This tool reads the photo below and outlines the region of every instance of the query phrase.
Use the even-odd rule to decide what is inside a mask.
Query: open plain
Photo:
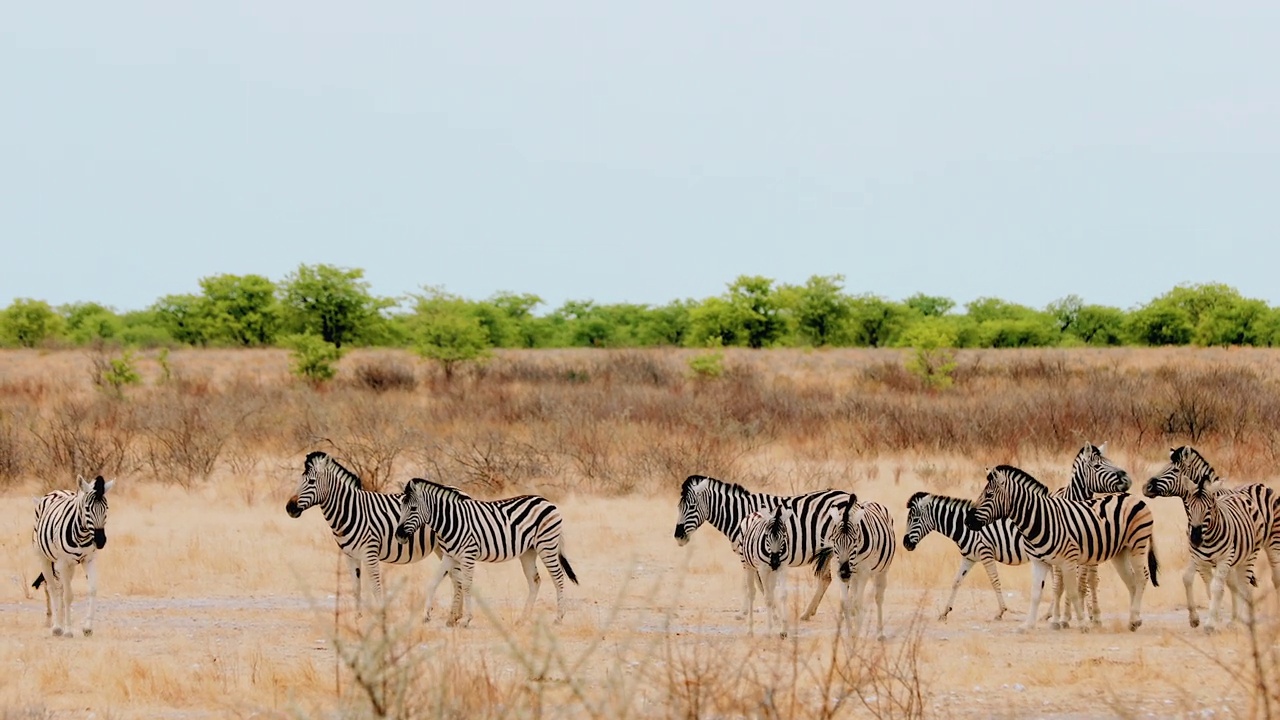
[[[1265,351],[1129,350],[962,354],[955,387],[943,392],[912,386],[895,351],[729,353],[725,378],[687,378],[683,353],[511,353],[449,385],[409,356],[367,351],[344,359],[344,374],[363,377],[361,367],[408,368],[404,386],[372,390],[352,380],[317,389],[290,381],[284,352],[177,351],[166,371],[151,354],[142,359],[143,384],[110,398],[91,384],[83,352],[0,353],[0,467],[8,468],[0,497],[0,668],[0,717],[916,717],[1248,716],[1265,714],[1280,680],[1272,661],[1276,599],[1262,596],[1259,624],[1208,634],[1188,627],[1180,575],[1187,561],[1185,517],[1177,499],[1153,500],[1161,586],[1148,589],[1138,632],[1122,627],[1127,596],[1113,570],[1101,567],[1102,628],[1017,632],[1028,601],[1028,567],[1000,567],[1009,614],[994,622],[995,598],[982,572],[970,573],[947,622],[936,619],[960,559],[951,541],[933,534],[914,553],[898,548],[887,595],[886,640],[837,634],[838,585],[832,585],[817,615],[784,640],[765,636],[762,610],[752,637],[739,616],[743,573],[725,538],[706,525],[682,548],[672,539],[680,483],[686,474],[703,473],[779,494],[835,486],[890,506],[901,537],[907,499],[916,489],[974,498],[986,467],[1003,461],[1021,466],[1053,488],[1064,483],[1076,447],[1109,439],[1110,456],[1140,482],[1164,463],[1170,446],[1194,440],[1161,406],[1214,379],[1252,398],[1208,418],[1194,439],[1231,482],[1276,481],[1267,408],[1280,364]],[[479,567],[474,588],[481,608],[469,628],[444,627],[447,584],[438,590],[436,616],[423,624],[424,585],[439,561],[386,567],[390,600],[357,619],[351,611],[350,582],[325,522],[316,509],[291,520],[283,508],[310,449],[330,451],[390,489],[411,476],[434,476],[485,498],[539,491],[564,511],[567,550],[582,585],[569,587],[566,622],[554,626],[554,593],[544,581],[533,622],[515,624],[526,588],[516,563]],[[44,626],[44,598],[28,588],[38,568],[30,542],[32,497],[54,487],[71,487],[77,471],[115,477],[93,637],[53,638]],[[788,573],[790,611],[796,615],[815,585],[809,572]],[[1127,418],[1074,396],[1077,391],[1101,403],[1130,401]],[[84,573],[77,575],[75,617],[84,610]],[[965,415],[992,435],[959,431]],[[1270,588],[1270,570],[1259,564],[1259,588]],[[898,418],[930,417],[918,430]],[[998,401],[1010,418],[987,417]]]

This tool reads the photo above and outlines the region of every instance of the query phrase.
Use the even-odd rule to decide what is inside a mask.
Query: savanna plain
[[[1280,671],[1275,658],[1277,603],[1265,563],[1259,563],[1258,621],[1209,634],[1189,627],[1180,576],[1187,562],[1186,518],[1177,499],[1152,499],[1161,585],[1146,591],[1141,629],[1126,628],[1127,593],[1110,567],[1100,567],[1102,627],[1018,633],[1030,597],[1028,567],[1000,567],[1009,614],[995,622],[996,598],[981,568],[966,578],[947,621],[937,620],[960,560],[954,544],[935,534],[909,553],[899,543],[886,596],[886,639],[837,633],[838,584],[832,584],[816,616],[785,639],[767,636],[761,610],[752,636],[741,617],[742,570],[725,537],[706,525],[682,548],[673,539],[680,483],[696,472],[782,495],[834,486],[891,508],[900,542],[908,499],[917,489],[974,499],[988,466],[1014,463],[1054,488],[1065,483],[1074,453],[1086,442],[1108,442],[1108,455],[1140,483],[1166,463],[1171,445],[1194,445],[1232,485],[1260,481],[1275,485],[1280,464],[1280,354],[1265,349],[1175,349],[960,351],[946,389],[906,370],[907,350],[724,351],[722,374],[691,371],[695,351],[508,351],[449,378],[406,352],[361,349],[344,356],[336,380],[316,386],[293,379],[284,350],[183,350],[138,355],[141,383],[120,387],[99,381],[107,351],[0,351],[0,718],[281,717],[924,717],[1268,716],[1280,704]],[[291,520],[283,510],[313,449],[332,454],[373,489],[395,492],[411,477],[431,477],[483,498],[539,492],[558,504],[565,517],[566,551],[582,584],[569,587],[566,619],[554,625],[554,590],[545,581],[532,620],[517,624],[526,588],[518,563],[479,566],[474,587],[477,611],[469,628],[447,628],[448,583],[439,589],[431,622],[422,622],[426,583],[439,561],[384,567],[388,600],[356,616],[345,566],[318,509]],[[114,479],[93,636],[53,637],[45,627],[43,594],[29,587],[39,568],[31,546],[32,496],[74,485],[77,474]],[[810,571],[796,568],[787,575],[789,612],[797,616],[816,586]],[[75,579],[77,625],[86,608],[84,574]]]

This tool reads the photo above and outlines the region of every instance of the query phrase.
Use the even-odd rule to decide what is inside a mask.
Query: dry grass
[[[1208,638],[1187,628],[1179,575],[1186,560],[1185,519],[1177,500],[1153,500],[1163,584],[1146,592],[1145,626],[1134,635],[1120,628],[1127,597],[1111,569],[1102,569],[1103,631],[1014,633],[1027,601],[1028,569],[1002,569],[1013,619],[990,624],[994,601],[983,573],[971,573],[947,624],[933,622],[958,561],[949,541],[932,536],[914,553],[901,552],[890,576],[887,643],[835,643],[835,590],[793,640],[748,639],[738,618],[741,573],[726,541],[708,526],[684,549],[671,540],[678,483],[692,471],[713,474],[779,493],[837,486],[889,505],[902,532],[907,498],[917,489],[972,497],[987,465],[1011,461],[1055,487],[1065,482],[1070,458],[1084,440],[1110,440],[1111,456],[1139,479],[1159,467],[1169,445],[1195,442],[1229,478],[1272,481],[1280,362],[1264,350],[962,352],[954,390],[937,394],[917,386],[894,351],[726,353],[726,378],[703,383],[688,376],[686,351],[506,353],[447,388],[406,355],[390,351],[354,352],[342,362],[350,378],[318,390],[289,381],[287,354],[275,351],[181,351],[172,354],[173,377],[165,383],[151,355],[139,363],[145,383],[117,401],[94,390],[81,352],[0,352],[0,528],[0,570],[10,581],[0,599],[0,666],[14,669],[0,686],[0,717],[45,717],[91,710],[112,717],[375,716],[362,676],[395,716],[697,717],[702,716],[1017,716],[1079,713],[1083,697],[1102,715],[1249,709],[1249,634],[1237,631]],[[463,631],[419,623],[426,573],[437,561],[386,571],[396,589],[386,615],[333,622],[337,552],[318,512],[293,521],[282,512],[307,450],[332,451],[375,482],[431,473],[485,496],[541,491],[561,505],[566,517],[569,554],[580,577],[565,625],[512,627],[525,586],[515,564],[479,568],[475,590],[490,612]],[[36,571],[30,543],[31,495],[69,484],[77,471],[116,477],[94,638],[54,639],[43,629],[43,601],[23,593]],[[813,592],[810,578],[793,571],[789,600],[795,610]],[[539,618],[550,620],[554,593],[544,589]],[[1270,634],[1275,600],[1267,600],[1262,631]]]

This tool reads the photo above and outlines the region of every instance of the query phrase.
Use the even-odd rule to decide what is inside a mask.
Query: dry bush
[[[59,487],[66,484],[65,479],[77,476],[115,475],[135,467],[130,450],[136,431],[135,406],[120,400],[99,396],[88,398],[64,397],[52,403],[51,411],[36,418],[32,423],[30,431],[34,439],[30,472],[42,478],[47,487]]]
[[[363,362],[356,367],[354,372],[355,382],[362,387],[375,392],[400,391],[413,391],[417,386],[417,379],[412,364],[385,357]]]
[[[434,479],[466,489],[473,486],[481,489],[485,494],[494,495],[504,492],[509,486],[518,488],[527,486],[537,479],[559,476],[563,466],[555,456],[545,450],[513,438],[511,434],[492,430],[464,431],[423,453],[423,464],[430,468]]]

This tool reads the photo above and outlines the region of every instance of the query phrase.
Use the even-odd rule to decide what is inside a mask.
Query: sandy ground
[[[317,509],[294,521],[282,510],[293,480],[274,480],[255,502],[217,485],[197,491],[119,483],[108,525],[109,543],[100,556],[99,608],[93,637],[53,638],[44,627],[44,598],[24,592],[37,571],[30,544],[31,494],[13,493],[0,498],[0,668],[0,717],[210,717],[341,716],[352,703],[350,674],[339,670],[333,644],[352,637],[350,613],[334,628],[338,553]],[[386,615],[409,626],[412,646],[431,659],[423,680],[484,684],[468,701],[482,705],[545,692],[546,716],[617,716],[622,710],[635,717],[764,715],[776,689],[798,702],[822,688],[812,664],[834,641],[839,590],[833,585],[816,617],[785,641],[763,637],[764,615],[757,615],[755,638],[739,617],[741,571],[725,539],[707,525],[682,549],[673,540],[678,480],[660,497],[557,497],[566,518],[568,552],[582,584],[568,589],[568,618],[553,628],[554,592],[544,581],[535,622],[514,627],[526,588],[517,563],[480,567],[475,591],[486,607],[469,628],[449,629],[441,621],[448,591],[441,587],[432,623],[420,623],[426,577],[438,561],[387,569],[392,598]],[[1028,568],[1001,568],[1010,616],[994,623],[995,598],[980,568],[966,580],[947,623],[935,619],[959,560],[953,544],[933,535],[915,553],[899,552],[888,590],[886,654],[910,646],[913,618],[920,618],[919,673],[928,712],[959,717],[1077,717],[1245,712],[1247,699],[1231,676],[1247,656],[1246,633],[1235,629],[1208,636],[1188,628],[1179,574],[1185,561],[1184,516],[1177,500],[1154,501],[1164,582],[1146,592],[1145,625],[1135,634],[1121,628],[1127,598],[1112,569],[1102,568],[1104,626],[1088,634],[1040,628],[1026,635],[1016,632],[1028,600]],[[917,463],[860,483],[860,495],[890,505],[901,536],[907,496],[936,478],[936,465]],[[814,584],[805,572],[793,572],[789,578],[792,611],[808,601]],[[83,613],[86,582],[77,575],[75,617]],[[869,710],[852,703],[842,713],[865,716]],[[348,601],[350,589],[344,568],[341,591]],[[1269,572],[1259,569],[1261,586],[1269,586]],[[804,708],[780,715],[809,716]]]

